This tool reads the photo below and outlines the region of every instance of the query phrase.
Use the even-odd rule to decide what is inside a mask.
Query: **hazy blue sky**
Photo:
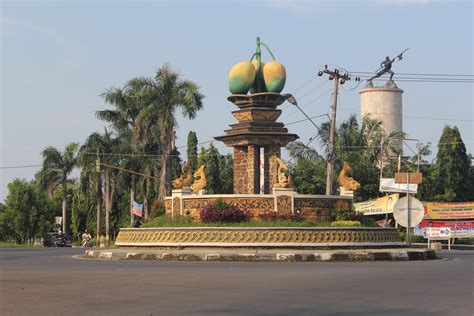
[[[190,130],[196,131],[200,142],[219,135],[235,121],[230,112],[236,108],[227,101],[227,73],[235,62],[249,59],[255,48],[255,37],[259,35],[272,49],[277,58],[287,68],[287,84],[284,91],[291,93],[316,76],[317,70],[324,64],[336,65],[352,71],[375,71],[386,54],[392,56],[409,47],[404,59],[393,67],[395,72],[473,74],[473,6],[471,1],[388,0],[382,1],[271,1],[100,1],[1,1],[1,166],[41,164],[41,150],[50,145],[62,148],[69,142],[83,142],[90,133],[103,130],[105,124],[95,119],[94,112],[105,107],[99,95],[108,87],[118,87],[134,76],[153,76],[155,70],[167,61],[187,78],[199,84],[206,96],[204,109],[194,121],[179,119],[178,145],[183,145]],[[473,154],[473,85],[464,83],[424,83],[398,82],[399,87],[405,90],[403,100],[404,128],[409,136],[436,144],[445,124],[458,125],[469,152]],[[331,97],[331,85],[325,77],[317,78],[294,94],[309,115],[328,113]],[[359,94],[353,83],[349,83],[340,91],[338,121],[342,121],[352,113],[359,113]],[[40,168],[1,169],[0,202],[7,195],[7,183],[16,177],[30,179]],[[289,126],[290,131],[299,134],[301,141],[306,141],[317,132],[308,121]],[[304,118],[290,105],[284,105],[281,120],[286,123]],[[222,153],[229,151],[224,145],[217,144]],[[460,121],[435,119],[456,119]]]

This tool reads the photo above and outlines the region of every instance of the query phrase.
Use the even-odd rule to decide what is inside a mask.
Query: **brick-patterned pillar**
[[[248,185],[247,172],[248,154],[248,150],[247,146],[238,146],[234,148],[234,169],[233,173],[234,177],[233,186],[234,187],[233,192],[235,194],[246,194],[246,189]]]
[[[251,144],[248,148],[248,165],[247,163],[248,172],[247,172],[249,179],[248,185],[248,189],[246,193],[251,194],[259,194],[260,190],[260,168],[259,164],[260,156],[260,151],[259,147]]]
[[[278,167],[279,166],[275,165],[274,158],[280,157],[280,146],[265,146],[264,151],[265,156],[264,177],[264,194],[271,194],[272,192],[273,185],[278,182]]]

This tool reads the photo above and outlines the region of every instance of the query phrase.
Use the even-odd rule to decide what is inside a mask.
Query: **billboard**
[[[451,237],[462,238],[467,238],[469,237],[474,238],[474,221],[437,221],[423,220],[420,224],[415,227],[415,235],[423,236],[423,237],[427,238],[427,228],[437,228],[439,229],[444,228],[451,230]]]
[[[399,198],[399,194],[392,194],[374,200],[370,200],[365,202],[354,203],[355,212],[362,213],[365,215],[373,215],[382,214],[393,213],[393,209],[395,205]]]
[[[442,220],[465,219],[474,219],[474,202],[426,202],[426,213],[425,219]]]

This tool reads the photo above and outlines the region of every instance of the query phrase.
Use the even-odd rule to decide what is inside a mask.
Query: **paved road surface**
[[[72,259],[72,255],[82,253],[82,249],[4,249],[0,250],[0,315],[229,315],[431,315],[473,315],[474,251],[444,251],[439,254],[445,260],[401,262],[324,263],[225,263],[191,262],[101,261]]]

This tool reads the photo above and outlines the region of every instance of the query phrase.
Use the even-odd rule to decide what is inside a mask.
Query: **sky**
[[[100,96],[107,87],[121,87],[130,79],[136,77],[152,77],[157,69],[167,62],[185,78],[196,82],[205,96],[203,109],[192,122],[178,116],[177,146],[185,145],[188,131],[196,131],[199,142],[212,140],[236,121],[230,113],[237,108],[226,100],[229,94],[227,76],[232,65],[243,60],[249,60],[255,49],[255,39],[258,35],[272,50],[277,60],[286,66],[287,82],[283,92],[293,93],[304,111],[311,116],[329,113],[332,84],[326,77],[317,77],[316,73],[324,64],[352,71],[376,71],[386,55],[393,57],[408,47],[403,59],[393,65],[395,73],[473,74],[473,3],[469,1],[394,0],[338,1],[99,1],[2,1],[0,22],[1,36],[1,51],[0,202],[8,195],[7,184],[15,178],[32,179],[40,167],[4,168],[42,164],[41,151],[49,145],[62,149],[70,142],[82,143],[92,132],[102,132],[107,125],[95,118],[95,111],[108,108]],[[436,145],[445,124],[458,126],[469,153],[474,153],[473,83],[397,82],[403,91],[404,130],[410,137],[433,143],[431,159],[437,154]],[[340,123],[352,113],[360,114],[360,90],[363,86],[349,81],[339,90],[337,119]],[[288,125],[289,132],[298,134],[303,142],[316,135],[316,130],[309,121]],[[291,104],[285,104],[279,121],[290,123],[305,118]],[[214,142],[221,153],[232,153],[222,143]],[[325,116],[314,119],[317,124],[326,120]],[[263,53],[263,60],[270,60],[270,56]],[[317,141],[312,144],[319,150]]]

